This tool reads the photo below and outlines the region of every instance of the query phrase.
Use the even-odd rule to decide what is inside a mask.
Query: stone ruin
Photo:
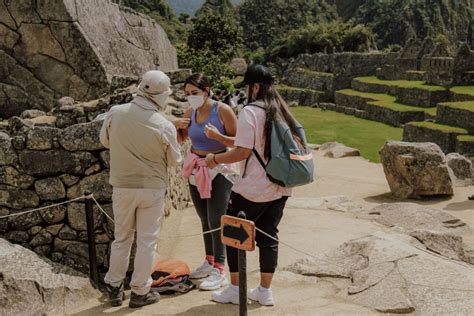
[[[455,52],[451,52],[450,48],[445,44],[439,43],[435,45],[431,38],[426,38],[422,43],[416,39],[409,40],[403,50],[393,59],[391,63],[386,64],[377,69],[377,77],[386,80],[412,80],[425,81],[430,84],[445,86],[474,84],[474,52],[470,50],[468,43],[462,43],[456,48]]]
[[[71,97],[62,98],[48,114],[38,110],[25,110],[20,117],[11,117],[0,131],[0,217],[58,203],[82,196],[85,191],[90,191],[103,207],[109,216],[113,216],[111,200],[112,188],[108,183],[109,173],[109,151],[102,146],[99,140],[99,132],[103,121],[94,121],[97,115],[104,112],[113,105],[129,102],[136,89],[136,83],[99,99],[77,104]],[[84,200],[78,200],[71,203],[27,214],[0,220],[0,237],[28,248],[42,256],[85,273],[89,272],[85,206]],[[107,271],[110,246],[110,242],[113,238],[113,224],[94,204],[94,225],[99,269],[101,273]],[[169,188],[167,194],[166,209],[184,209],[190,199],[186,182],[179,176],[180,168],[172,168],[169,173]],[[182,82],[191,72],[183,71],[170,74],[173,80],[174,98],[182,100],[181,90]],[[185,104],[171,99],[167,115],[183,112]],[[189,148],[182,146],[183,154]]]
[[[151,18],[115,4],[108,0],[9,0],[0,2],[0,118],[7,118],[14,115],[18,115],[25,109],[35,109],[49,111],[57,99],[66,96],[83,101],[97,98],[110,91],[114,76],[137,76],[151,69],[159,69],[165,71],[172,71],[178,68],[176,50],[170,43],[164,30]]]

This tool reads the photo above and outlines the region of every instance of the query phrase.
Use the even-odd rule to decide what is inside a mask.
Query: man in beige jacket
[[[110,150],[110,183],[113,187],[113,208],[115,224],[115,239],[112,244],[109,270],[105,277],[111,306],[120,306],[124,298],[124,288],[123,281],[127,271],[135,230],[137,234],[137,247],[131,284],[132,292],[129,306],[135,308],[159,302],[159,294],[151,290],[152,279],[150,275],[155,258],[156,245],[160,229],[160,224],[164,211],[164,201],[168,178],[167,168],[178,164],[182,160],[177,140],[176,127],[161,114],[166,107],[166,100],[171,93],[170,80],[167,75],[160,71],[148,71],[143,77],[139,85],[137,96],[129,103],[112,107],[105,117],[100,134],[100,142]]]

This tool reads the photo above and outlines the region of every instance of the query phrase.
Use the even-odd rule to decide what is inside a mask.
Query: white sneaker
[[[218,292],[213,292],[212,295],[212,300],[216,302],[225,304],[230,303],[237,305],[239,304],[239,295],[238,286],[236,289],[230,286],[228,287],[222,291]]]
[[[214,268],[213,268],[208,277],[200,284],[199,288],[202,290],[216,290],[220,288],[228,285],[228,281],[224,273],[219,270],[220,269]]]
[[[273,306],[274,302],[272,293],[271,289],[265,290],[266,291],[261,291],[259,285],[257,288],[253,289],[248,292],[248,298],[253,301],[255,301],[262,305],[267,306]]]
[[[204,278],[209,276],[214,267],[206,260],[205,260],[202,265],[201,265],[191,272],[190,277],[190,279],[197,279]]]

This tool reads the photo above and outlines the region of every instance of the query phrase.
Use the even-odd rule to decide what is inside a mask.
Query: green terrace
[[[315,76],[333,76],[333,74],[331,73],[325,72],[321,72],[312,70],[305,68],[297,68],[296,71],[306,75]]]
[[[445,106],[452,108],[470,111],[470,112],[474,112],[474,101],[464,101],[460,102],[444,102],[439,104]]]
[[[444,133],[467,134],[468,134],[468,131],[462,128],[455,127],[431,122],[427,122],[425,121],[423,122],[412,122],[408,123],[408,124],[413,126],[426,128],[429,129],[436,130],[440,131]]]
[[[457,94],[460,94],[472,96],[474,97],[474,86],[458,86],[450,88],[450,91]]]
[[[350,89],[344,89],[336,92],[338,93],[345,94],[345,95],[361,97],[373,101],[367,101],[368,104],[376,106],[383,107],[399,112],[411,112],[415,111],[420,112],[424,112],[432,116],[436,116],[436,107],[430,108],[425,108],[407,105],[396,102],[396,97],[387,94],[375,93],[362,92]]]
[[[360,77],[353,79],[362,83],[381,85],[404,88],[416,88],[425,90],[430,91],[442,91],[447,90],[440,86],[426,84],[424,81],[397,80],[385,80],[379,79],[373,75],[368,77]]]
[[[474,142],[474,135],[459,135],[457,138],[459,141],[466,142]]]

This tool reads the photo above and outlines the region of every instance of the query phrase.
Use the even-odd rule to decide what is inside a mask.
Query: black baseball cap
[[[274,84],[274,78],[269,69],[263,65],[257,64],[253,64],[248,67],[242,82],[236,84],[235,86],[238,90],[248,84]]]

